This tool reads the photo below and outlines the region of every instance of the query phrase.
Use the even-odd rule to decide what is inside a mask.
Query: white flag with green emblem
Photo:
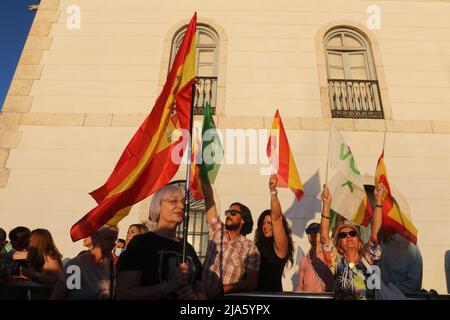
[[[330,149],[328,161],[330,168],[337,172],[332,179],[327,183],[332,196],[332,200],[331,209],[347,219],[361,224],[364,217],[365,206],[367,199],[364,187],[363,182],[351,151],[340,132],[332,125],[330,137]]]

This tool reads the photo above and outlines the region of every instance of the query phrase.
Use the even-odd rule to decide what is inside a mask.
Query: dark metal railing
[[[194,115],[203,115],[206,105],[207,101],[211,108],[212,113],[215,114],[216,101],[217,93],[217,77],[196,77],[197,82],[196,83],[196,87],[194,101]]]
[[[335,79],[328,79],[328,85],[331,108],[331,114],[333,118],[356,118],[379,119],[383,119],[384,117],[378,81],[374,80],[357,80]]]
[[[192,246],[195,250],[201,262],[203,262],[206,256],[207,251],[208,237],[208,231],[206,221],[206,214],[205,210],[199,211],[195,210],[191,210],[189,213],[190,220],[187,240]],[[179,238],[183,237],[183,231],[181,223],[177,228],[176,234]]]

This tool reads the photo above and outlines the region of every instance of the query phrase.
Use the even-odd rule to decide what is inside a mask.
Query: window
[[[190,200],[188,234],[188,241],[193,247],[202,263],[206,255],[207,248],[208,242],[208,229],[206,219],[206,208],[203,200],[200,201],[195,199],[191,193],[190,195]],[[170,183],[170,184],[174,184],[180,187],[185,188],[185,180],[178,180]],[[177,227],[177,237],[183,237],[183,223]]]
[[[341,27],[330,30],[324,37],[330,105],[331,109],[331,116],[334,118],[358,118],[383,119],[384,117],[380,92],[372,56],[372,51],[369,43],[365,36],[354,29],[348,28]]]
[[[216,102],[217,98],[217,84],[218,62],[218,55],[219,39],[217,33],[209,27],[205,25],[197,25],[197,50],[196,73],[196,81],[197,79],[194,106],[194,114],[203,114],[205,106],[207,102],[210,104],[213,114],[215,113]],[[187,28],[187,26],[176,34],[173,40],[172,45],[171,57],[169,67],[169,71],[181,43]]]

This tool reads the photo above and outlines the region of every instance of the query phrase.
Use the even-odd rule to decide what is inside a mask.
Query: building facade
[[[240,129],[258,144],[247,143],[245,150],[232,145],[232,138],[224,133],[225,159],[214,187],[222,212],[233,201],[243,202],[251,209],[255,220],[269,204],[268,176],[261,175],[261,168],[268,165],[263,158],[267,141],[258,136],[270,128],[276,108],[280,111],[305,189],[305,196],[298,204],[288,189],[279,190],[280,200],[294,232],[296,264],[284,273],[284,289],[290,291],[295,285],[299,259],[309,248],[304,230],[308,223],[320,220],[320,194],[326,173],[329,127],[332,123],[339,128],[351,147],[361,174],[373,175],[381,152],[385,133],[385,159],[390,180],[403,194],[409,205],[413,222],[419,231],[418,242],[424,261],[423,287],[446,293],[444,256],[450,245],[450,79],[450,1],[289,1],[226,1],[206,0],[190,1],[42,0],[24,48],[0,116],[0,225],[7,231],[18,225],[47,228],[54,234],[56,243],[67,258],[81,250],[81,244],[72,244],[69,234],[70,226],[96,205],[88,193],[104,183],[133,133],[150,111],[164,84],[170,65],[187,23],[195,10],[198,15],[198,48],[196,113],[200,115],[206,100],[214,107],[216,124],[223,132]],[[149,199],[133,207],[130,215],[119,224],[122,237],[128,225],[147,216]],[[185,178],[185,168],[181,167],[174,180]]]

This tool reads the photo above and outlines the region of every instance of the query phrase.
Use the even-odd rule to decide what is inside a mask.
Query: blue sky
[[[0,110],[1,110],[15,70],[35,14],[35,12],[29,12],[27,8],[28,5],[38,3],[38,0],[2,0],[0,4],[0,41],[1,45],[0,54]]]

